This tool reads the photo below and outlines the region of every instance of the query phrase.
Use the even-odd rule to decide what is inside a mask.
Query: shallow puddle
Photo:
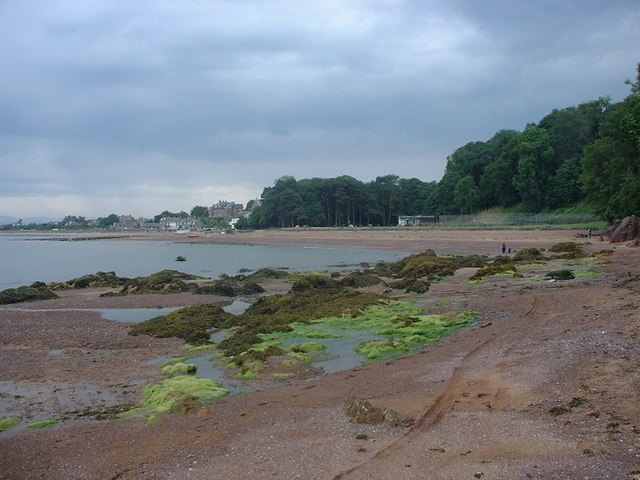
[[[234,315],[243,313],[251,304],[251,303],[242,300],[236,299],[229,305],[222,308],[228,313],[234,314]]]
[[[138,323],[159,316],[166,315],[183,307],[140,308],[130,308],[124,309],[120,308],[108,309],[93,309],[71,308],[41,309],[34,309],[19,307],[9,307],[0,309],[4,310],[26,312],[67,312],[71,311],[88,312],[96,312],[100,313],[103,319],[129,323]]]

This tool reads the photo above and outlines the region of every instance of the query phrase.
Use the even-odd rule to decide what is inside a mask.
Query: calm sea
[[[394,261],[409,254],[403,252],[315,248],[254,246],[244,245],[189,244],[154,241],[116,241],[112,240],[66,241],[44,240],[39,237],[0,236],[0,290],[30,284],[36,281],[63,281],[99,271],[114,271],[117,275],[127,277],[145,276],[165,269],[173,269],[215,279],[221,273],[236,275],[241,268],[254,270],[265,267],[276,268],[287,268],[291,271],[329,270],[341,269],[335,265],[347,265],[351,268],[362,262],[374,264],[380,261]],[[185,262],[174,261],[178,255],[188,258]]]

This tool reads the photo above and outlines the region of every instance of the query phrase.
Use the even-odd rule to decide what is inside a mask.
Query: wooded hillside
[[[349,176],[325,179],[315,178],[298,180],[289,176],[279,178],[272,187],[264,188],[261,203],[244,223],[249,226],[260,228],[302,225],[316,226],[375,225],[396,225],[398,215],[436,214],[468,214],[495,207],[515,208],[521,211],[534,213],[569,207],[583,201],[608,222],[640,212],[640,63],[636,82],[627,81],[631,88],[630,94],[621,102],[613,103],[606,97],[551,112],[537,123],[528,124],[522,131],[500,130],[489,140],[471,142],[457,149],[449,156],[443,178],[437,182],[425,182],[416,178],[404,179],[394,175],[378,177],[374,181],[366,183]]]

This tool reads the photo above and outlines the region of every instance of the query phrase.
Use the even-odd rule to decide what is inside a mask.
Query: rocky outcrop
[[[617,220],[607,231],[607,235],[611,243],[630,242],[636,246],[640,243],[640,235],[639,220],[636,215],[632,215],[621,220]]]

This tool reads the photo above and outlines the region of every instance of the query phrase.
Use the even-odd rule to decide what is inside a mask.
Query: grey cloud
[[[0,164],[6,165],[18,158],[41,162],[19,180],[17,172],[0,180],[0,187],[17,193],[71,191],[90,196],[91,191],[132,191],[141,176],[155,186],[174,184],[176,170],[184,171],[184,165],[199,169],[198,181],[228,186],[242,177],[250,179],[257,194],[279,176],[290,173],[299,177],[350,174],[358,178],[394,173],[430,180],[440,178],[448,154],[468,141],[485,140],[502,128],[521,128],[552,110],[610,94],[617,101],[627,94],[623,79],[632,76],[640,54],[639,7],[628,1],[509,2],[464,0],[415,2],[386,0],[365,2],[229,1],[86,2],[54,0],[47,2],[10,0],[0,3],[0,44],[8,46],[0,55],[0,134],[14,146],[0,149]],[[221,170],[237,172],[235,176],[215,174]],[[11,208],[0,203],[0,215]],[[90,174],[97,167],[102,175]]]

